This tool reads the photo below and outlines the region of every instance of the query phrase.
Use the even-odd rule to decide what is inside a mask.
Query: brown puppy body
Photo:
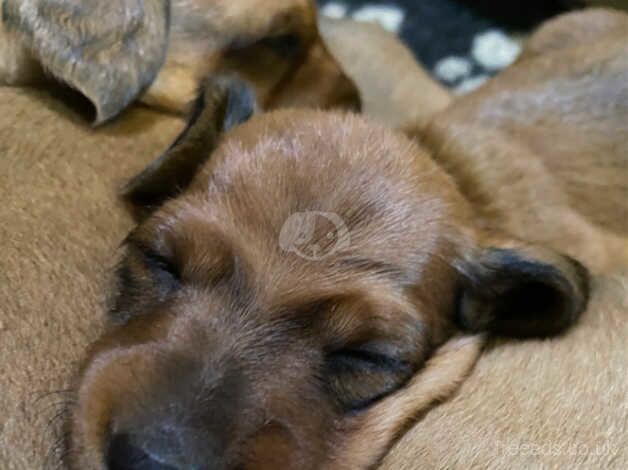
[[[59,450],[56,432],[58,421],[52,419],[62,408],[68,396],[49,392],[68,388],[68,382],[87,344],[98,334],[102,307],[102,290],[111,262],[111,255],[131,226],[131,221],[116,199],[115,188],[172,140],[182,126],[181,120],[139,108],[132,109],[120,119],[104,128],[94,131],[78,116],[48,94],[30,89],[0,88],[0,107],[3,111],[0,124],[1,153],[0,190],[2,197],[0,238],[2,242],[0,296],[2,303],[0,310],[0,410],[0,467],[9,470],[42,468],[45,462],[52,466],[56,465]]]
[[[542,27],[532,38],[519,61],[475,93],[459,99],[453,107],[435,116],[427,127],[417,133],[418,137],[433,150],[436,159],[455,177],[460,188],[477,207],[486,226],[501,229],[525,239],[561,248],[598,272],[606,272],[628,264],[628,205],[628,160],[626,155],[628,108],[628,19],[627,15],[601,10],[567,15]]]
[[[343,460],[335,462],[337,469],[354,464],[359,467],[369,465],[393,437],[398,433],[417,410],[422,408],[434,398],[434,394],[429,392],[436,389],[440,392],[435,395],[445,394],[454,387],[459,379],[463,377],[468,368],[469,364],[465,364],[465,359],[473,359],[477,353],[477,348],[471,347],[463,348],[469,344],[453,343],[453,349],[445,349],[434,358],[433,364],[438,367],[433,368],[428,365],[424,373],[417,376],[408,385],[407,393],[393,395],[372,408],[365,416],[366,425],[362,427],[363,432],[353,434],[360,439],[350,440],[343,455],[351,456],[351,460]],[[93,145],[87,136],[94,134],[88,133],[74,122],[66,119],[59,120],[60,111],[56,108],[47,109],[40,106],[42,96],[34,99],[27,94],[11,91],[6,91],[6,104],[11,106],[11,109],[20,109],[19,118],[15,118],[11,123],[13,127],[11,134],[6,137],[6,142],[12,142],[15,158],[11,159],[14,170],[9,174],[14,175],[22,173],[32,175],[34,170],[43,179],[50,182],[54,186],[59,179],[66,181],[68,185],[72,185],[75,180],[76,170],[69,171],[69,167],[56,165],[50,160],[52,167],[46,167],[39,164],[30,166],[28,162],[39,161],[43,148],[47,148],[58,139],[59,134],[76,137],[68,138],[66,142],[71,148],[60,148],[67,154],[86,162],[86,167],[78,165],[80,175],[84,171],[88,174],[95,174],[90,162],[97,156],[89,156],[94,147],[102,148],[102,143]],[[37,237],[34,243],[24,244],[21,238],[16,238],[7,233],[5,238],[12,241],[6,245],[10,247],[7,268],[3,272],[10,273],[31,273],[31,279],[40,279],[40,273],[47,279],[68,265],[62,251],[62,255],[49,258],[49,253],[41,253],[39,249],[40,243]],[[42,194],[40,198],[29,198],[31,206],[26,205],[22,198],[11,191],[7,196],[6,200],[18,201],[13,205],[8,205],[9,209],[6,220],[21,220],[29,226],[19,232],[43,233],[45,239],[55,240],[50,245],[50,253],[59,253],[59,249],[63,244],[58,237],[59,231],[55,230],[47,232],[41,228],[42,217],[19,216],[19,214],[38,214],[37,210],[42,204],[52,210],[59,210],[55,219],[62,220],[67,220],[68,207],[74,207],[71,213],[81,213],[82,208],[90,207],[85,202],[85,198],[75,199],[71,202],[66,201],[54,206],[46,206],[43,202],[48,200],[48,194]],[[60,291],[62,301],[58,304],[59,296],[49,299],[48,306],[63,306],[63,309],[59,308],[44,320],[40,313],[44,308],[42,304],[30,309],[37,314],[29,316],[29,324],[40,331],[50,332],[52,328],[57,331],[67,324],[68,318],[66,309],[73,311],[78,315],[83,315],[87,312],[96,308],[95,295],[92,289],[86,287],[85,292],[80,292],[80,286],[75,282]],[[439,459],[430,460],[430,453],[425,454],[425,449],[434,449],[434,455],[443,448],[443,443],[448,439],[438,439],[438,434],[433,432],[440,424],[440,419],[429,427],[432,441],[427,434],[418,436],[425,443],[432,443],[427,447],[423,447],[415,441],[404,441],[407,447],[401,447],[401,451],[392,454],[391,468],[414,468],[422,466],[422,462],[429,462],[446,467],[469,464],[463,457],[457,460],[460,454],[452,455],[450,446],[446,450],[451,459],[444,461],[439,453]],[[28,468],[33,466],[31,462],[36,462],[37,458],[32,451],[17,452],[19,457],[15,458],[15,450],[24,444],[24,422],[15,419],[13,414],[2,425],[3,436],[2,457],[4,462],[9,462],[9,468]],[[32,327],[23,330],[15,327],[22,324],[19,319],[24,315],[24,309],[21,303],[9,308],[8,320],[5,325],[5,329],[2,334],[8,334],[17,331],[15,335],[9,335],[15,341],[3,342],[7,347],[6,351],[7,357],[21,357],[24,365],[21,369],[28,373],[32,359],[32,354],[28,346],[28,339],[32,333]],[[125,227],[129,226],[128,221],[122,220],[121,225],[106,223],[98,233],[103,239],[99,238],[89,230],[91,223],[86,223],[85,241],[96,240],[95,245],[91,245],[85,250],[94,250],[97,256],[99,252],[104,260],[110,251],[115,239],[120,236]],[[130,160],[126,159],[126,150],[133,150],[130,146],[132,142],[138,142],[134,135],[129,142],[123,138],[124,134],[120,130],[120,148],[112,141],[106,144],[113,157],[118,154],[121,164],[101,167],[97,170],[97,174],[111,175],[114,171],[117,176],[113,180],[120,179],[122,173],[128,174],[127,168],[123,168],[125,164],[133,164]],[[154,116],[147,113],[141,116],[141,120],[152,124],[147,128],[129,123],[137,121],[124,121],[124,126],[120,129],[131,129],[133,134],[141,130],[152,133],[143,134],[147,137],[161,139],[162,145],[164,136],[168,135],[168,138],[176,132],[176,122],[171,123],[172,127],[166,124],[156,124]],[[36,294],[28,291],[33,284],[24,281],[24,275],[16,277],[10,274],[7,285],[7,289],[11,289],[11,297],[8,291],[2,297],[11,298],[41,298]],[[603,415],[607,427],[621,426],[622,421],[616,412],[617,407],[610,405],[606,407],[606,401],[600,398],[596,389],[595,399],[604,406],[598,410],[598,415]],[[35,142],[24,134],[16,131],[21,128],[30,129],[29,125],[24,119],[25,115],[32,118],[29,122],[38,122],[40,129],[54,129],[47,139],[43,133],[34,148]],[[572,349],[577,348],[582,349],[583,345],[591,345],[598,351],[607,351],[615,345],[622,344],[621,339],[617,342],[594,342],[587,338],[576,345],[572,345],[570,349],[560,352],[574,358]],[[510,366],[515,367],[522,365],[522,357],[517,355],[514,359],[511,351],[507,350],[497,361],[503,361],[505,372],[501,375],[510,377],[514,375]],[[80,259],[76,264],[73,260],[68,268],[77,273],[78,277],[85,275],[85,286],[93,286],[93,277],[99,273],[81,270],[83,263]],[[616,288],[609,288],[606,292],[611,295],[604,297],[594,297],[598,301],[594,304],[599,309],[607,302],[615,302],[622,287],[621,283],[617,283]],[[526,424],[518,428],[521,434],[534,427],[542,437],[544,430],[551,434],[552,430],[557,430],[549,420],[545,420],[542,427],[535,427],[535,424]],[[15,269],[16,260],[32,258],[33,256],[43,260],[37,269],[31,270],[22,267]],[[84,344],[84,340],[72,336],[75,340],[70,344],[63,342],[63,354],[67,354],[67,358],[76,357],[69,353],[81,347],[75,343]],[[507,412],[503,417],[502,425],[499,429],[508,431],[510,424],[520,422]],[[607,331],[609,323],[614,316],[600,318],[600,323],[593,324],[603,331]],[[503,404],[505,400],[517,395],[515,390],[505,396],[501,394],[494,396],[496,404]],[[9,401],[6,409],[15,410],[15,402],[25,403],[29,401],[16,400],[15,395],[7,397]],[[612,392],[616,388],[612,387],[602,392],[608,399],[608,403],[617,403]],[[487,384],[485,382],[480,388],[477,384],[471,391],[478,390],[474,396],[485,396]],[[270,435],[270,443],[286,441],[280,428],[275,438]],[[38,415],[37,410],[29,409],[26,414],[34,421],[44,418]],[[77,153],[76,148],[79,139],[85,139],[87,147]],[[25,184],[23,188],[25,193],[34,193],[34,188]],[[579,373],[573,376],[575,380],[583,380],[589,376]],[[606,462],[620,462],[626,459],[619,455]],[[534,364],[530,364],[530,375],[539,373]],[[41,344],[61,345],[61,343],[48,339]],[[95,197],[98,201],[102,200],[95,191],[91,190],[87,193]],[[81,184],[75,191],[85,193],[86,186]],[[524,348],[527,363],[533,351],[528,351]],[[439,374],[438,371],[444,371],[443,366],[449,366],[449,373]],[[73,228],[77,225],[77,219],[74,215],[71,219]],[[621,363],[621,356],[617,356],[611,363]],[[40,322],[56,322],[53,328]],[[615,324],[615,329],[619,338],[624,338]],[[548,386],[547,381],[539,380],[538,385]],[[46,364],[39,364],[38,370],[46,369]],[[608,384],[614,384],[612,377],[607,376]],[[428,422],[436,413],[431,413],[424,422]],[[496,412],[492,409],[485,414],[492,416]],[[522,459],[522,464],[530,464],[531,460]],[[537,344],[533,343],[529,347],[537,351]],[[526,387],[529,382],[529,377],[527,373],[525,377]],[[479,409],[483,408],[476,403],[469,403]],[[551,372],[549,368],[543,377],[548,377]],[[534,400],[530,398],[530,406],[536,402],[536,395]],[[494,423],[491,419],[489,428],[494,429]],[[51,356],[58,357],[59,352],[52,352]],[[564,410],[571,407],[567,404],[559,410]],[[460,419],[451,421],[456,421],[456,425],[460,428]],[[112,220],[118,220],[116,215],[111,214]],[[422,449],[421,452],[413,453],[413,449]],[[565,390],[561,388],[556,395],[560,395]],[[17,416],[24,416],[24,411],[20,411]],[[20,349],[24,354],[14,354]],[[28,378],[21,383],[31,383]],[[455,354],[462,347],[462,354]],[[107,247],[99,245],[103,240]],[[571,414],[569,419],[574,419],[575,414]],[[604,354],[603,357],[608,358],[612,355]],[[14,296],[16,291],[23,295]],[[490,379],[493,385],[497,380]],[[602,422],[599,420],[589,420],[593,422]],[[32,255],[34,249],[38,255]],[[584,318],[593,318],[590,314]],[[479,459],[476,453],[473,458]],[[32,181],[31,175],[27,181]],[[37,187],[47,187],[43,184]],[[491,354],[497,354],[497,349]],[[578,400],[584,400],[581,395]],[[48,360],[41,356],[39,359]],[[8,359],[2,363],[9,363]],[[421,395],[421,391],[428,392]],[[538,458],[533,462],[540,462]],[[72,249],[67,251],[75,253]],[[439,380],[445,382],[444,386]],[[466,415],[457,414],[458,417]],[[552,355],[553,360],[557,356]],[[428,371],[434,371],[431,375]],[[510,410],[514,408],[506,406]],[[40,328],[35,327],[38,323]],[[587,403],[592,400],[586,399]]]
[[[628,331],[627,207],[628,195],[628,49],[628,20],[626,15],[601,10],[568,15],[546,24],[530,40],[519,62],[473,94],[459,100],[419,134],[433,145],[437,159],[450,168],[465,191],[485,212],[489,224],[502,223],[527,237],[565,250],[602,274],[594,279],[590,307],[572,332],[556,341],[509,344],[501,342],[489,348],[455,398],[432,411],[400,440],[385,460],[382,469],[407,470],[418,468],[478,469],[521,468],[624,468],[628,465],[626,383]]]

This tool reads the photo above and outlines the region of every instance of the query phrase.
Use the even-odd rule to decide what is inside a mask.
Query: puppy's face
[[[355,116],[308,111],[286,111],[256,117],[225,135],[215,149],[217,134],[227,122],[243,121],[249,114],[247,92],[239,84],[210,83],[189,126],[170,149],[126,187],[127,199],[146,208],[144,219],[125,241],[109,315],[113,327],[91,350],[82,373],[71,421],[71,466],[83,469],[189,469],[364,468],[374,465],[409,417],[455,383],[465,371],[455,367],[474,351],[458,348],[440,361],[425,361],[456,330],[456,317],[466,328],[526,335],[555,333],[570,324],[583,307],[586,291],[580,267],[562,256],[536,248],[484,247],[472,224],[471,212],[451,181],[421,149],[403,137]],[[421,384],[415,378],[434,370]]]

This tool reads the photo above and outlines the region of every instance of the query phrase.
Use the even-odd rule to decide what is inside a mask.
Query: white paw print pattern
[[[512,64],[521,52],[521,44],[516,40],[511,38],[501,31],[496,29],[490,29],[475,36],[471,45],[469,56],[452,56],[446,57],[437,62],[433,70],[435,76],[440,80],[453,87],[454,94],[465,94],[479,87],[490,77],[489,73],[498,71]],[[480,68],[480,72],[473,74],[474,69]]]
[[[403,10],[397,6],[386,4],[368,4],[355,10],[349,11],[349,7],[345,4],[341,2],[328,2],[320,8],[320,14],[333,18],[340,18],[349,17],[357,21],[377,23],[390,32],[399,33],[403,24],[405,14]]]
[[[346,4],[334,2],[324,4],[319,10],[319,13],[325,16],[336,19],[344,18],[347,14],[348,8]]]
[[[472,61],[465,57],[457,56],[450,56],[440,60],[435,66],[434,71],[439,78],[448,82],[453,82],[468,77],[471,73],[473,66]]]
[[[487,70],[494,71],[502,69],[513,63],[521,52],[521,45],[499,30],[492,29],[479,34],[474,38],[471,50],[471,53],[474,59]]]

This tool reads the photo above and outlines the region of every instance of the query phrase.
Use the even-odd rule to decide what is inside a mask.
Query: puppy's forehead
[[[296,211],[325,211],[337,213],[345,223],[357,229],[369,224],[385,224],[380,229],[380,237],[392,233],[419,230],[426,235],[435,222],[466,217],[466,207],[451,178],[414,142],[402,135],[374,122],[352,114],[288,110],[258,116],[226,135],[224,141],[199,174],[191,190],[215,196],[217,201],[229,201],[232,210],[238,210],[272,220],[274,227]]]
[[[464,206],[449,178],[422,149],[401,135],[354,115],[292,110],[272,113],[257,117],[228,134],[189,188],[180,198],[166,205],[161,214],[171,214],[174,221],[169,229],[178,234],[173,238],[186,240],[187,249],[197,252],[204,250],[204,241],[223,239],[264,284],[289,282],[328,285],[346,278],[347,273],[375,272],[400,282],[414,283],[433,258],[451,250],[465,215]]]

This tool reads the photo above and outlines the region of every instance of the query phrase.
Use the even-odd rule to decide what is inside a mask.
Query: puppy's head
[[[186,469],[367,468],[373,465],[411,417],[459,383],[478,353],[478,341],[450,339],[458,328],[456,318],[467,329],[529,336],[556,333],[572,323],[586,302],[585,274],[576,263],[555,253],[509,241],[489,245],[473,226],[472,213],[448,176],[420,148],[402,136],[353,115],[291,110],[258,116],[220,136],[221,131],[252,114],[252,95],[238,81],[210,79],[190,124],[168,151],[129,183],[124,193],[128,200],[144,208],[142,220],[125,241],[109,312],[111,328],[94,346],[83,369],[71,422],[70,465],[83,469]]]
[[[77,90],[93,104],[96,124],[111,119],[137,98],[152,106],[178,113],[186,112],[204,76],[227,72],[239,75],[254,87],[261,106],[268,109],[289,105],[321,107],[359,108],[358,90],[324,46],[317,29],[315,3],[311,0],[119,0],[6,0],[2,5],[2,27],[17,37],[49,74]]]

